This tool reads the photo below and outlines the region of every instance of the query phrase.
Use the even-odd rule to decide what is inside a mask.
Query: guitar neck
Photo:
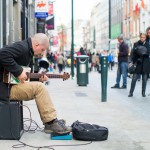
[[[30,78],[33,78],[37,79],[41,77],[43,75],[45,75],[49,78],[63,78],[63,75],[53,74],[49,74],[35,73],[30,73]]]

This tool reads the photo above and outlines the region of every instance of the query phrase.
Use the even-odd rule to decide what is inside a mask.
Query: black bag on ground
[[[98,125],[86,123],[81,122],[77,121],[75,121],[72,125],[72,132],[73,138],[77,140],[88,141],[102,141],[107,140],[108,136],[108,129],[105,127],[100,126]]]

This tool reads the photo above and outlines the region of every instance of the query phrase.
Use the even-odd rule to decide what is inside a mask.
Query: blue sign
[[[44,18],[48,17],[48,12],[35,12],[35,17],[38,18]]]

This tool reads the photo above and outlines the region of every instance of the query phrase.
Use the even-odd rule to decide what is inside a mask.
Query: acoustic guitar
[[[26,73],[28,78],[27,78],[26,82],[29,82],[31,78],[32,79],[38,79],[42,76],[45,75],[49,78],[62,78],[63,80],[63,81],[68,79],[70,78],[70,74],[69,73],[65,73],[65,72],[62,74],[56,74],[42,73],[30,73],[30,71],[29,67],[26,67],[27,71]],[[4,69],[3,77],[3,81],[4,83],[13,84],[19,84],[20,82],[14,75],[9,72],[5,70]]]

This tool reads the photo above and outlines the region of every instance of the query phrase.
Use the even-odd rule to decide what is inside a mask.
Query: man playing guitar
[[[39,112],[41,119],[45,126],[44,130],[46,134],[47,133],[51,133],[53,132],[60,135],[67,134],[71,132],[71,128],[66,126],[66,125],[59,120],[58,121],[56,111],[55,109],[51,99],[47,90],[43,84],[44,83],[40,83],[49,79],[46,75],[42,75],[39,80],[40,82],[25,82],[28,78],[26,71],[22,66],[28,66],[34,55],[43,55],[49,44],[49,40],[47,36],[45,34],[41,33],[37,33],[32,37],[25,40],[16,42],[5,47],[0,49],[0,101],[17,100],[23,100],[27,101],[28,100],[35,99]],[[14,75],[20,82],[21,83],[12,85],[8,83],[4,83],[3,80],[3,76],[4,70]]]

